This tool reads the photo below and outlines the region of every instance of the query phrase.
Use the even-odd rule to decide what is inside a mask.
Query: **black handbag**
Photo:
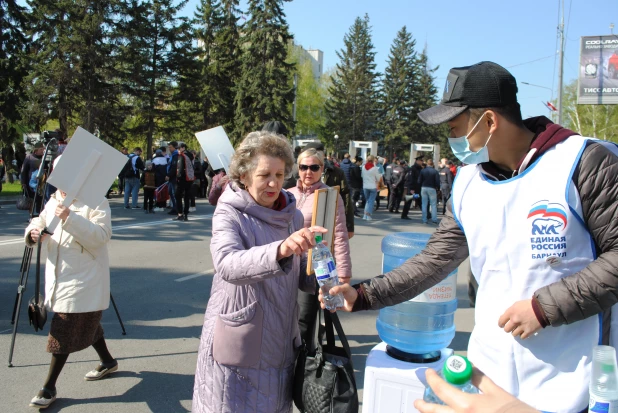
[[[294,402],[297,408],[303,413],[357,413],[359,409],[358,396],[351,357],[351,353],[348,342],[336,313],[319,310],[319,321],[318,338],[315,355],[308,355],[304,344],[298,357],[294,382]],[[333,326],[336,330],[340,341],[343,347],[336,347]],[[322,345],[325,334],[327,339],[326,345]],[[322,325],[322,314],[325,318],[325,326]]]
[[[33,199],[28,197],[25,191],[24,191],[21,196],[21,197],[17,199],[16,204],[16,208],[19,210],[30,210],[32,206],[33,200]]]
[[[47,319],[47,311],[44,304],[44,297],[40,293],[40,271],[41,265],[40,261],[41,243],[42,234],[40,234],[37,244],[37,255],[36,274],[35,295],[29,300],[28,309],[29,324],[33,326],[36,332],[43,329]]]

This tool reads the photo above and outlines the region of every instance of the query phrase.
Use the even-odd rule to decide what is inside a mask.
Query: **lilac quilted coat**
[[[299,287],[308,292],[315,291],[314,279],[305,276],[306,259],[294,255],[278,262],[276,258],[278,246],[290,234],[303,227],[303,214],[296,209],[296,202],[293,195],[283,190],[289,204],[282,210],[278,211],[259,206],[246,191],[229,184],[219,200],[213,217],[211,249],[215,271],[211,295],[207,306],[198,357],[193,396],[193,413],[215,412],[238,413],[250,412],[287,413],[292,412],[292,382],[297,349],[301,345],[298,324],[297,292]]]

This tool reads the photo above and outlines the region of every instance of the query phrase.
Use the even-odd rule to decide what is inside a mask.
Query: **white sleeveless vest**
[[[480,167],[475,165],[466,166],[457,173],[452,196],[452,202],[455,218],[465,233],[470,253],[471,269],[479,285],[476,302],[475,325],[469,342],[468,353],[470,360],[500,386],[521,400],[540,410],[548,412],[578,412],[586,408],[589,401],[588,390],[593,347],[600,342],[600,317],[591,317],[573,324],[556,327],[548,326],[526,340],[513,337],[498,326],[498,318],[515,302],[532,298],[534,291],[584,269],[595,257],[594,243],[584,223],[579,195],[572,181],[572,175],[584,149],[587,138],[572,136],[545,153],[521,174],[506,181],[490,181],[483,175]]]

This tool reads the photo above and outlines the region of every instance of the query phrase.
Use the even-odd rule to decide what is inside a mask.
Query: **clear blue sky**
[[[524,117],[549,114],[541,102],[557,97],[558,74],[557,43],[557,28],[559,21],[559,0],[475,0],[471,1],[443,0],[295,0],[284,5],[287,20],[296,42],[306,48],[323,50],[325,68],[334,67],[338,61],[335,52],[343,47],[343,38],[357,16],[369,15],[378,71],[384,70],[391,45],[398,31],[405,25],[417,41],[417,49],[421,51],[426,42],[431,65],[440,67],[436,74],[436,84],[441,95],[446,74],[451,67],[468,65],[484,60],[491,60],[508,68],[518,81],[519,91],[518,97]],[[564,0],[566,42],[564,68],[564,84],[576,79],[578,70],[580,37],[585,36],[610,34],[609,24],[613,22],[616,26],[614,33],[618,33],[618,0]],[[191,16],[200,0],[189,0],[183,13]],[[545,87],[551,90],[521,84],[522,81]]]

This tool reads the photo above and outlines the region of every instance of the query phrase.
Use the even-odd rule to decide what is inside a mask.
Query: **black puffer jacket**
[[[346,213],[346,225],[348,232],[354,232],[354,208],[350,194],[350,188],[348,182],[342,169],[335,166],[330,162],[325,160],[324,165],[323,182],[330,187],[336,186],[340,187],[339,191],[342,198],[344,200]]]
[[[618,221],[616,217],[618,210],[618,157],[601,144],[591,141],[587,145],[573,175],[573,180],[581,198],[584,220],[594,240],[598,258],[581,271],[537,290],[531,298],[540,306],[545,325],[557,326],[573,323],[605,311],[603,341],[608,341],[609,323],[608,314],[612,306],[618,302]],[[468,252],[466,237],[454,219],[449,201],[446,214],[422,253],[410,259],[397,269],[355,286],[360,295],[353,310],[378,309],[408,300],[441,281],[467,258]],[[526,124],[532,130],[536,130],[538,134],[532,147],[543,147],[537,156],[574,133],[564,129],[544,118],[536,118],[534,125]],[[502,174],[491,171],[491,175],[506,179]],[[484,169],[491,170],[492,165],[483,165]],[[533,157],[528,164],[535,162]]]

